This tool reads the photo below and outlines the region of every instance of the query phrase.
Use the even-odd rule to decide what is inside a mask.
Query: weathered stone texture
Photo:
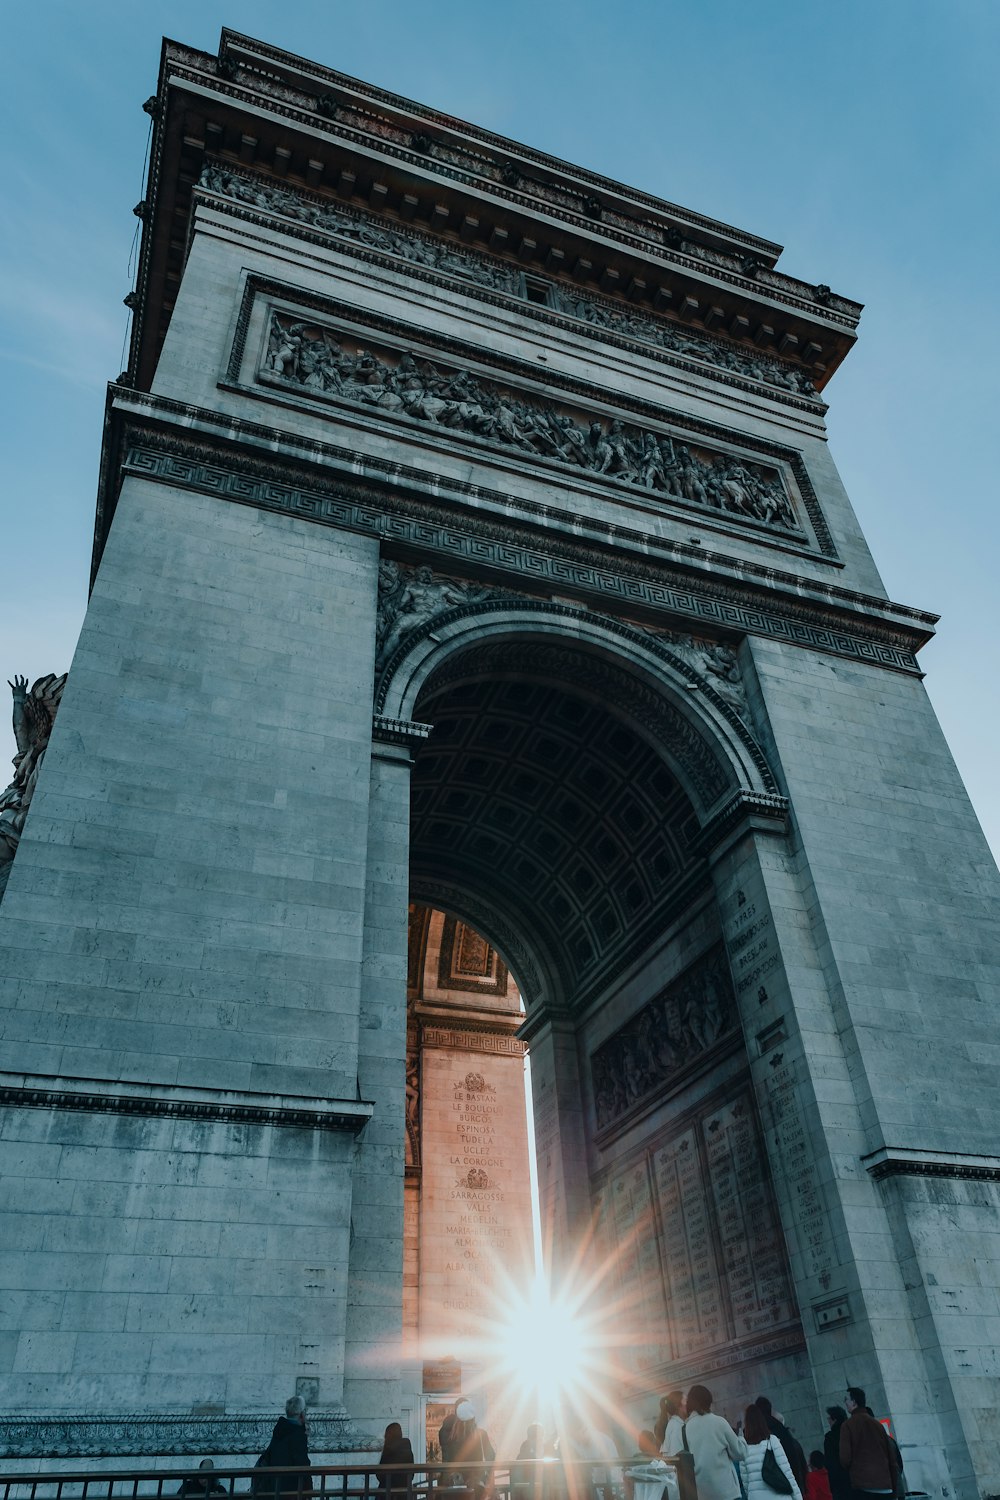
[[[347,627],[374,607],[373,549],[350,537],[314,536],[310,527],[139,483],[124,493],[73,668],[72,684],[28,832],[2,908],[0,936],[11,953],[4,970],[6,1066],[28,1072],[304,1094],[354,1097],[367,825],[372,642]]]

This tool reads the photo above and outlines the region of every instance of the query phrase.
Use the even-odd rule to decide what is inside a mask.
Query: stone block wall
[[[370,941],[365,1008],[361,1004],[365,911],[378,905],[380,881],[403,893],[400,951],[405,953],[405,872],[368,864],[375,544],[134,479],[124,487],[40,784],[0,914],[0,1031],[3,1037],[3,1388],[8,1409],[271,1409],[303,1379],[318,1378],[321,1405],[341,1401],[348,1341],[371,1334],[346,1325],[348,1239],[377,1246],[388,1265],[369,1269],[371,1303],[398,1279],[402,1212],[380,1154],[401,1158],[402,1139],[365,1146],[353,1200],[354,1134],[368,1118],[358,1095],[402,1098],[402,1048],[381,1013],[404,1004],[385,942]],[[74,1108],[20,1108],[17,1089],[40,1090],[36,1105],[68,1093]]]

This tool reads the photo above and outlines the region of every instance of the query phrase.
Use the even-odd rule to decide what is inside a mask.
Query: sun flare
[[[512,1302],[505,1321],[496,1331],[496,1373],[518,1390],[524,1403],[533,1407],[541,1419],[553,1419],[559,1410],[584,1394],[591,1386],[598,1349],[593,1329],[582,1309],[569,1297],[553,1291],[544,1276],[537,1276],[526,1295]]]

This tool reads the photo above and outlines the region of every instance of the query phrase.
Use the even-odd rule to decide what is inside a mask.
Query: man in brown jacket
[[[865,1391],[861,1388],[849,1387],[844,1401],[849,1415],[840,1428],[839,1455],[841,1464],[848,1474],[853,1495],[858,1497],[895,1495],[899,1473],[899,1468],[892,1443],[884,1426],[867,1412]]]

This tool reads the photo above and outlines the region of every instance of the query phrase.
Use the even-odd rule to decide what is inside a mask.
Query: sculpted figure
[[[492,591],[480,586],[449,578],[436,578],[428,565],[420,565],[412,573],[404,574],[396,564],[387,561],[380,565],[380,602],[376,628],[382,632],[376,659],[381,662],[392,655],[403,636],[427,620],[453,607],[487,597]],[[382,602],[383,575],[387,586],[384,606]]]
[[[722,499],[722,508],[746,515],[754,515],[754,508],[751,493],[752,480],[746,469],[739,463],[726,464],[722,459],[719,465],[720,473],[717,483]]]
[[[419,1108],[419,1065],[416,1053],[408,1050],[406,1062],[405,1085],[405,1120],[406,1126],[405,1159],[406,1165],[420,1165]]]
[[[9,683],[13,698],[12,717],[17,753],[13,759],[14,779],[0,795],[0,895],[6,885],[11,863],[16,852],[67,677],[51,674],[36,680],[29,692],[26,678],[18,675]]]
[[[591,420],[586,430],[569,414],[495,386],[465,370],[443,370],[405,350],[393,365],[369,349],[345,350],[333,330],[273,315],[263,369],[279,379],[448,428],[586,469],[619,482],[665,492],[699,506],[773,525],[797,527],[795,515],[779,475],[736,457],[718,454],[708,459],[665,436],[625,424],[621,419]]]
[[[299,351],[301,346],[303,325],[299,322],[286,329],[278,318],[274,316],[270,335],[267,366],[277,374],[287,379],[297,379]]]

